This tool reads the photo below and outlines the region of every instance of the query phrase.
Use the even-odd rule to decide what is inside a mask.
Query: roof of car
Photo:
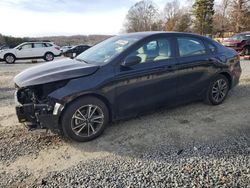
[[[250,31],[247,31],[239,33],[240,34],[250,34]]]
[[[77,47],[81,46],[85,47],[89,47],[89,45],[81,44],[79,45],[74,46],[72,47]]]
[[[127,33],[119,35],[120,36],[135,36],[135,37],[137,36],[146,37],[155,35],[160,34],[182,34],[196,36],[202,36],[197,34],[192,33],[182,32],[175,32],[159,31],[147,31],[145,32],[141,32]]]
[[[32,43],[41,42],[53,42],[49,40],[29,40],[31,41],[27,41]]]

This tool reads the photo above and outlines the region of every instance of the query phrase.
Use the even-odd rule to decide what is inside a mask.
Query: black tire
[[[243,51],[243,55],[250,55],[250,46],[246,46]]]
[[[44,60],[48,62],[51,61],[55,60],[54,59],[54,54],[50,52],[47,52],[44,56]]]
[[[72,103],[67,107],[66,108],[63,114],[62,121],[62,130],[64,135],[68,138],[75,141],[82,142],[86,142],[92,140],[96,138],[102,134],[109,121],[109,112],[107,107],[102,101],[97,98],[93,97],[84,97],[77,100]],[[89,113],[88,114],[89,106],[91,106],[90,111],[91,113]],[[102,116],[101,113],[103,114],[103,118],[99,118]],[[93,111],[91,112],[91,108]],[[96,118],[99,117],[98,119]],[[102,123],[99,122],[104,122]]]
[[[205,102],[208,104],[214,105],[218,105],[222,103],[226,98],[228,94],[230,88],[229,81],[224,75],[220,74],[214,78],[212,82],[211,82],[207,91],[206,98]],[[219,86],[220,85],[222,86]]]
[[[12,54],[6,54],[4,57],[5,62],[8,64],[14,64],[16,59],[16,57]]]

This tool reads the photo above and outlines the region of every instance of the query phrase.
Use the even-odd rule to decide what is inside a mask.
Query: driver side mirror
[[[140,63],[141,62],[141,58],[137,56],[130,56],[129,57],[128,56],[122,64],[120,65],[124,67],[129,67]]]

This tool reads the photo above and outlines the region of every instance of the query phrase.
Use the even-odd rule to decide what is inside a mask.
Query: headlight
[[[17,96],[17,91],[19,90],[16,90],[14,94],[14,99],[16,107],[17,106],[22,106],[21,103],[19,103]]]

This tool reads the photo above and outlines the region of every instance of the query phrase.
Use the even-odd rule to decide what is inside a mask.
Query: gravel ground
[[[15,115],[13,97],[14,89],[12,80],[15,74],[34,64],[20,63],[13,65],[0,64],[0,187],[250,187],[250,65],[250,61],[242,61],[243,72],[240,85],[231,91],[227,100],[221,106],[209,106],[202,103],[195,103],[172,109],[162,109],[150,114],[110,125],[101,137],[88,143],[77,143],[71,142],[51,133],[37,132],[30,132],[17,122]]]

